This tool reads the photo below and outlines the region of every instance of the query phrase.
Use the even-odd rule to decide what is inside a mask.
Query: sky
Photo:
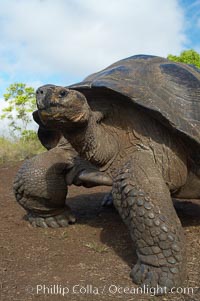
[[[89,74],[100,70],[116,61],[135,54],[152,54],[166,57],[169,53],[177,55],[184,50],[193,49],[200,53],[200,0],[107,0],[28,0],[0,0],[0,113],[5,104],[2,97],[10,83],[22,82],[35,88],[43,84],[50,83],[60,85],[68,85],[82,80]],[[0,133],[7,125],[6,121],[0,121]]]

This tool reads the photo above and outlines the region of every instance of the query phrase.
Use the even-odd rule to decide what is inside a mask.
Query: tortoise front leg
[[[66,151],[61,148],[55,148],[47,152],[38,155],[30,159],[25,161],[19,170],[14,180],[13,187],[15,196],[17,201],[27,212],[27,218],[32,225],[36,227],[63,227],[75,222],[75,219],[71,213],[69,208],[65,203],[68,190],[65,177],[67,169],[72,163],[72,153]]]
[[[27,218],[32,225],[36,227],[63,227],[75,222],[75,219],[71,212],[70,208],[65,203],[68,190],[67,186],[73,184],[78,186],[82,185],[86,187],[92,187],[100,185],[107,185],[112,186],[112,179],[107,175],[97,170],[98,169],[88,162],[78,157],[74,150],[73,150],[56,147],[44,153],[38,155],[28,160],[26,160],[16,175],[13,185],[15,196],[17,201],[28,213]]]
[[[169,190],[156,166],[152,157],[147,151],[141,152],[137,151],[130,161],[120,170],[119,174],[114,181],[113,188],[113,199],[115,207],[117,208],[123,220],[129,228],[131,236],[135,244],[138,258],[138,261],[131,272],[131,276],[134,282],[141,285],[147,284],[151,287],[159,286],[164,287],[168,290],[173,287],[180,285],[185,277],[185,245],[183,229],[174,209]]]

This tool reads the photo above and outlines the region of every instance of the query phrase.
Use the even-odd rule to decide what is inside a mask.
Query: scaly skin
[[[33,226],[46,227],[53,227],[66,226],[70,223],[75,222],[75,219],[70,212],[70,208],[65,205],[66,196],[68,191],[65,177],[67,170],[72,164],[72,153],[68,153],[68,159],[67,161],[66,151],[60,148],[54,148],[49,151],[36,156],[28,160],[26,160],[16,175],[13,186],[16,199],[21,206],[26,210],[28,214],[27,216],[29,221]]]
[[[182,228],[173,206],[171,195],[175,197],[186,189],[188,194],[194,196],[193,191],[190,186],[191,164],[188,164],[192,150],[187,148],[187,144],[177,135],[169,130],[145,111],[136,107],[120,95],[109,95],[109,100],[107,94],[98,95],[93,91],[94,97],[89,102],[82,93],[62,87],[52,86],[45,86],[38,89],[37,94],[37,101],[40,114],[44,124],[60,129],[64,135],[81,156],[112,176],[114,182],[112,192],[114,204],[128,227],[135,245],[138,256],[138,261],[131,273],[133,280],[140,285],[148,284],[152,286],[160,285],[168,290],[174,286],[182,285],[185,275],[185,242]],[[200,198],[200,188],[195,191],[196,198]],[[196,180],[200,185],[199,178],[195,174]]]
[[[131,236],[135,244],[138,257],[138,261],[131,272],[131,276],[135,283],[153,287],[157,285],[169,289],[180,285],[185,278],[185,268],[186,262],[184,245],[185,245],[183,230],[174,208],[168,188],[163,180],[159,171],[156,167],[152,157],[146,151],[135,153],[125,165],[120,170],[118,175],[114,181],[112,193],[115,207],[117,208],[123,220],[129,228]]]
[[[28,160],[26,160],[16,175],[13,185],[15,196],[17,201],[28,213],[27,217],[30,223],[35,227],[51,227],[55,228],[60,227],[64,227],[75,222],[75,218],[71,213],[70,208],[65,203],[68,190],[67,186],[73,184],[78,186],[82,185],[86,187],[91,187],[101,185],[112,185],[112,180],[107,176],[100,172],[88,162],[79,158],[74,150],[69,143],[65,143],[46,152],[38,155]]]
[[[27,211],[27,218],[33,227],[51,227],[55,228],[60,227],[64,227],[75,222],[75,217],[71,214],[71,210],[65,203],[68,189],[67,186],[73,184],[78,186],[82,185],[86,187],[91,187],[101,185],[112,186],[112,180],[107,176],[97,170],[98,169],[79,157],[77,153],[68,141],[63,136],[61,131],[45,127],[39,116],[38,111],[33,111],[33,118],[39,126],[38,133],[38,138],[42,144],[48,151],[25,161],[21,168],[19,170],[15,178],[13,186],[16,199],[21,206]]]

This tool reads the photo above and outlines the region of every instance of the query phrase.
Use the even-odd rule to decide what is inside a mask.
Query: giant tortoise
[[[89,161],[103,172],[112,177],[113,181],[112,190],[113,202],[123,220],[128,227],[136,248],[138,260],[131,273],[133,279],[137,284],[153,286],[157,285],[169,288],[181,285],[185,277],[186,259],[184,233],[179,219],[173,206],[172,197],[181,198],[200,198],[200,71],[193,66],[172,62],[164,58],[146,55],[138,55],[116,62],[104,70],[91,75],[81,82],[67,87],[47,85],[41,87],[36,91],[39,115],[44,125],[54,129],[60,130],[73,147],[82,158]]]

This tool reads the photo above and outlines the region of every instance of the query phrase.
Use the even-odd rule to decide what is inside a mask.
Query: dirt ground
[[[154,298],[153,293],[147,295],[148,287],[145,294],[137,294],[136,287],[129,277],[130,270],[136,261],[135,250],[126,228],[114,208],[101,208],[101,199],[108,188],[85,189],[78,187],[71,187],[67,202],[71,207],[77,218],[77,223],[66,228],[50,229],[32,228],[23,217],[25,212],[15,201],[12,190],[12,180],[20,164],[16,164],[12,166],[5,166],[0,168],[0,301],[11,300],[15,301],[44,300],[67,300],[71,301],[76,300],[92,301],[99,300],[133,300],[166,301],[170,300],[183,301],[200,301],[200,295],[200,248],[200,207],[196,204],[184,204],[180,203],[178,212],[186,235],[188,258],[187,266],[188,272],[188,279],[184,285],[185,289],[189,286],[193,291],[183,293],[166,295]]]

